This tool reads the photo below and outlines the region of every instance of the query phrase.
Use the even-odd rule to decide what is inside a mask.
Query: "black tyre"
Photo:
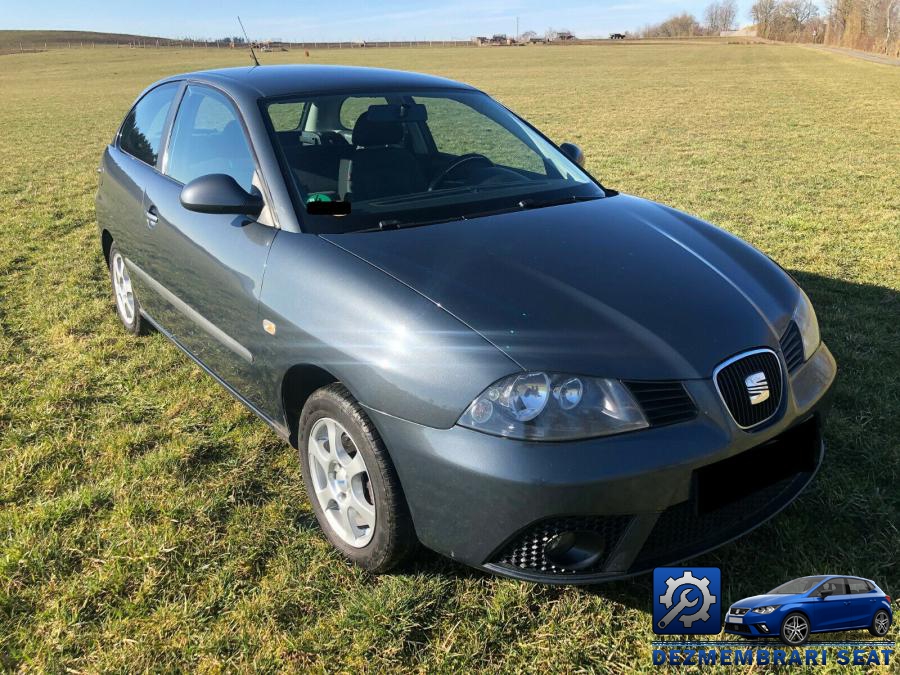
[[[806,643],[810,635],[810,626],[809,619],[802,613],[796,612],[788,615],[784,620],[781,627],[780,636],[784,643],[791,646],[798,646]]]
[[[395,469],[380,436],[363,410],[343,385],[336,383],[319,389],[310,396],[303,408],[299,422],[298,443],[306,488],[318,522],[333,546],[352,562],[373,573],[387,572],[408,558],[418,544],[408,509]]]
[[[884,609],[880,609],[874,614],[872,622],[869,628],[871,635],[878,637],[883,637],[887,634],[891,624],[891,614]]]
[[[114,243],[109,250],[109,272],[117,314],[126,331],[134,335],[143,335],[149,332],[149,325],[142,316],[139,302],[132,286],[130,275],[123,256]]]

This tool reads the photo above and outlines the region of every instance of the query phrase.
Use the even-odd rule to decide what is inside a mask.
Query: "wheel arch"
[[[281,390],[281,401],[289,435],[289,441],[294,447],[298,447],[298,429],[300,414],[305,403],[311,394],[322,387],[337,382],[341,382],[346,386],[338,377],[326,369],[315,364],[294,364],[286,371],[282,379]]]
[[[101,240],[103,255],[108,268],[110,260],[109,260],[111,248],[114,240],[108,229],[103,229],[101,235]]]
[[[790,609],[785,612],[779,624],[779,632],[788,616],[795,614],[799,614],[805,617],[810,627],[810,633],[816,632],[811,614],[798,606]]]

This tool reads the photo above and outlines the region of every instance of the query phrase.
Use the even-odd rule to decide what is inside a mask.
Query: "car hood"
[[[773,261],[730,234],[678,211],[638,198],[621,195],[598,200],[405,229],[321,236],[379,268],[433,301],[491,342],[526,370],[538,369],[628,379],[689,379],[710,377],[716,365],[736,353],[761,346],[775,347],[797,301],[799,291],[787,275]]]
[[[795,600],[797,596],[793,595],[775,594],[764,594],[745,598],[730,605],[733,607],[748,608],[752,609],[772,605],[782,605],[787,604]]]

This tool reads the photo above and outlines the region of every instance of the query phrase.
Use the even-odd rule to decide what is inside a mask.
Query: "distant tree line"
[[[828,0],[825,36],[825,42],[832,45],[878,52],[900,57],[900,0]]]
[[[900,0],[826,0],[826,14],[821,17],[819,7],[811,0],[756,0],[750,10],[750,17],[754,23],[758,37],[781,41],[821,43],[884,53],[900,57]],[[637,33],[644,38],[673,38],[714,35],[737,27],[737,0],[716,0],[705,8],[702,24],[693,14],[686,12],[674,15],[660,23],[646,26]]]
[[[707,35],[718,35],[722,31],[726,31],[735,27],[737,12],[737,0],[716,0],[707,6],[704,12],[704,23],[699,22],[693,14],[686,12],[675,15],[660,23],[646,26],[639,31],[640,36],[645,38],[672,37],[687,37]]]
[[[775,40],[794,42],[824,42],[826,21],[819,16],[819,8],[810,0],[757,0],[750,10],[750,15],[756,26],[758,36]]]

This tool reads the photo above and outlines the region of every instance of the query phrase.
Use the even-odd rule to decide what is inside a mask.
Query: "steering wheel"
[[[438,187],[447,177],[461,166],[469,163],[475,161],[486,163],[486,165],[491,167],[495,165],[490,159],[483,155],[478,153],[467,153],[454,160],[435,177],[431,181],[428,187],[428,191],[432,191]]]

